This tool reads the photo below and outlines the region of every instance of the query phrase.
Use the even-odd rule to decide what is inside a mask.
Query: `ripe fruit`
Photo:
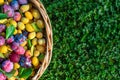
[[[27,4],[28,2],[28,0],[18,0],[19,2],[19,4]]]
[[[39,45],[45,45],[45,39],[39,39],[38,42]]]
[[[13,42],[11,48],[13,49],[11,50],[15,50],[19,47],[19,43]]]
[[[15,12],[14,17],[15,22],[16,21],[20,21],[21,17],[21,14],[19,12]]]
[[[21,22],[18,22],[18,29],[23,30],[25,29],[25,25]]]
[[[33,32],[34,30],[34,29],[31,24],[26,24],[26,30],[29,32]]]
[[[31,63],[31,59],[24,56],[21,56],[19,63],[22,67],[27,67],[25,68],[30,67],[32,66]]]
[[[28,50],[25,52],[25,56],[28,58],[29,58],[33,55],[31,55],[31,52],[32,51]]]
[[[4,4],[4,0],[0,0],[0,5],[3,5]]]
[[[19,55],[15,53],[11,53],[9,57],[11,62],[17,63],[18,61],[19,63],[20,57]]]
[[[39,65],[39,61],[37,57],[33,57],[32,59],[32,63],[35,67]]]
[[[37,26],[41,29],[42,28],[44,28],[44,22],[42,20],[38,20],[37,22]]]
[[[8,17],[13,17],[14,15],[14,9],[10,6],[6,4],[3,6],[4,13],[7,13]]]
[[[30,39],[34,39],[36,35],[36,33],[35,32],[31,32],[30,34],[29,32],[28,38]]]
[[[19,9],[19,5],[18,1],[14,0],[11,2],[11,5],[14,10],[18,10]]]
[[[11,72],[13,68],[13,63],[9,60],[7,60],[3,62],[2,65],[2,69],[6,72]]]
[[[7,53],[8,51],[7,46],[4,45],[0,47],[0,53]]]
[[[0,24],[0,33],[4,31],[5,29],[5,25]]]
[[[14,36],[11,36],[11,37],[7,39],[7,43],[9,44],[13,42],[14,40]]]
[[[4,37],[0,36],[0,46],[4,45],[5,44],[5,40]]]
[[[25,12],[26,19],[27,18],[30,20],[34,19],[33,18],[33,14],[32,16],[31,12],[27,11],[28,12]]]
[[[0,80],[6,80],[6,76],[2,73],[0,71]]]
[[[21,67],[20,66],[18,63],[14,63],[14,68],[15,70]]]
[[[23,55],[25,53],[25,49],[23,47],[19,46],[15,51],[16,54]]]

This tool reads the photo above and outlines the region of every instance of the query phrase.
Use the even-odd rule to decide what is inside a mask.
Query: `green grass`
[[[52,60],[50,65],[40,80],[120,80],[120,1],[118,0],[50,0],[42,0],[43,4],[44,4],[47,11],[51,20],[53,31],[54,44],[53,55]]]

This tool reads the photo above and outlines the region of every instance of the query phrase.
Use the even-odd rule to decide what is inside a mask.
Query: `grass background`
[[[45,6],[51,20],[53,31],[54,44],[53,55],[52,60],[50,65],[40,80],[120,80],[120,0],[41,0]]]

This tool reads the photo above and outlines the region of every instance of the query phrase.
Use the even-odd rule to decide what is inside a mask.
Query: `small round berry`
[[[1,36],[0,37],[0,46],[4,45],[5,43],[5,38]]]
[[[15,53],[11,53],[9,57],[11,62],[17,63],[18,61],[19,63],[20,57],[21,56]]]
[[[2,69],[6,72],[11,72],[13,69],[13,63],[9,60],[7,60],[3,62],[2,65]]]

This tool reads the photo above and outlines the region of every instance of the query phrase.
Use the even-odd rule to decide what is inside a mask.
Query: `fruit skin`
[[[40,45],[38,45],[36,46],[37,50],[41,53],[44,53],[45,51],[45,47]]]
[[[19,12],[15,12],[14,15],[14,20],[16,21],[20,21],[21,17],[21,14]]]
[[[31,63],[31,59],[24,56],[21,56],[19,63],[21,66],[27,68],[32,66]]]
[[[3,5],[4,4],[4,0],[0,0],[0,5]]]
[[[23,13],[29,10],[30,9],[30,5],[28,4],[26,5],[22,5],[20,8],[21,12],[23,12]]]
[[[38,10],[34,9],[32,10],[32,14],[35,19],[39,19],[40,18],[40,14]]]
[[[9,44],[13,42],[14,42],[14,36],[10,36],[12,37],[8,38],[6,42]]]
[[[19,2],[19,4],[27,4],[28,2],[28,0],[18,0]]]
[[[2,69],[6,72],[11,72],[13,69],[13,63],[9,60],[7,60],[3,62],[2,65]]]
[[[25,30],[22,32],[24,36],[28,36],[28,32]]]
[[[21,67],[20,66],[18,63],[14,63],[14,69],[16,70]]]
[[[28,39],[34,39],[36,35],[36,33],[34,32],[30,33],[29,32]]]
[[[34,56],[37,57],[40,55],[40,52],[37,50],[34,51]]]
[[[25,24],[27,24],[29,21],[29,19],[24,17],[20,20]]]
[[[5,38],[1,36],[0,37],[0,46],[4,45],[5,43]]]
[[[32,63],[35,67],[39,65],[39,61],[37,57],[33,57],[32,59]]]
[[[27,23],[29,24],[26,24],[26,30],[29,32],[33,32],[34,30],[34,29],[31,24]]]
[[[27,18],[30,20],[34,19],[33,18],[33,14],[32,16],[31,12],[27,11],[28,12],[25,12],[26,19]]]
[[[25,49],[21,46],[19,46],[15,51],[15,53],[20,55],[24,55],[25,51]]]
[[[18,44],[22,44],[26,39],[26,37],[22,34],[18,34],[16,35],[15,36],[15,42],[20,43]]]
[[[10,61],[14,63],[15,63],[19,62],[20,58],[20,55],[16,54],[17,53],[12,52],[9,57]]]
[[[8,51],[7,46],[4,45],[0,47],[0,53],[7,53]]]
[[[4,31],[6,27],[5,25],[0,24],[0,33]]]
[[[35,45],[33,46],[37,45],[37,38],[34,38],[32,41],[32,45]]]
[[[14,0],[11,2],[11,6],[14,10],[18,10],[19,9],[19,5],[18,1]]]
[[[14,25],[14,27],[17,27],[17,22],[14,20],[10,20],[10,24]]]
[[[7,80],[16,80],[16,78],[14,77],[12,77]]]
[[[0,72],[0,80],[6,80],[7,78],[4,74]]]
[[[28,41],[25,41],[21,44],[19,45],[23,47],[26,46],[27,42]]]
[[[38,42],[39,45],[45,45],[45,39],[43,38],[41,39],[39,39]]]
[[[32,51],[28,50],[25,52],[25,56],[28,58],[29,58],[33,55],[31,55],[31,52]]]
[[[37,22],[37,26],[41,29],[45,28],[44,27],[44,22],[42,20],[38,20]]]
[[[36,37],[37,38],[39,39],[43,37],[43,33],[41,32],[37,32]]]
[[[11,46],[12,50],[15,50],[19,47],[19,43],[15,42],[13,42]]]
[[[21,22],[18,22],[18,29],[23,30],[25,29],[25,25]]]
[[[7,13],[8,17],[13,17],[14,15],[14,9],[10,6],[6,4],[3,6],[4,13]]]

